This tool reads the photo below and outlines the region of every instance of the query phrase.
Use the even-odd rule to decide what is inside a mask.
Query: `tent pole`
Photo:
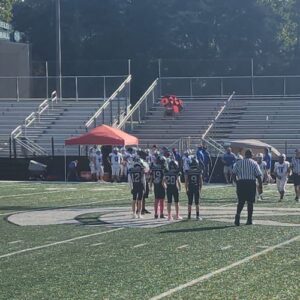
[[[218,160],[219,157],[221,152],[219,150],[214,164],[214,165],[208,181],[208,184],[210,184],[212,176],[213,176],[214,171],[217,164]]]

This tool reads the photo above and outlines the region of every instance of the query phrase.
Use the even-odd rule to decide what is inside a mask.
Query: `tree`
[[[15,1],[16,0],[0,0],[0,20],[7,22],[10,22],[12,18],[12,11],[13,5]]]

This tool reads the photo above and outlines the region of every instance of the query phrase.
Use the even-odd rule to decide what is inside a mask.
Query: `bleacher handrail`
[[[47,109],[49,108],[49,103],[54,103],[52,102],[57,101],[57,95],[56,91],[51,92],[51,97],[50,99],[46,99],[39,105],[37,110],[36,112],[32,112],[25,118],[24,123],[23,125],[20,125],[15,128],[11,133],[11,139],[16,141],[16,142],[27,150],[31,152],[36,154],[47,155],[47,152],[41,147],[26,137],[27,132],[27,128],[31,125],[37,120],[37,115],[40,122],[40,117],[43,112]],[[25,140],[28,143],[24,143],[19,137],[24,134],[25,135],[21,138]],[[52,107],[53,109],[53,104]]]
[[[126,86],[130,84],[132,77],[130,74],[121,84],[115,91],[101,106],[95,113],[85,124],[86,129],[87,129],[93,124],[97,121],[96,120],[111,103],[120,93]]]
[[[32,112],[29,116],[25,118],[24,125],[25,128],[29,127],[36,119],[36,113],[34,112]]]
[[[212,121],[205,132],[204,133],[201,138],[203,140],[205,140],[206,137],[210,131],[213,127],[215,123],[219,118],[225,109],[232,99],[235,94],[235,91],[233,91],[233,92],[227,100],[225,101],[223,106],[221,107],[216,116]]]
[[[150,93],[153,92],[156,87],[157,87],[159,79],[157,78],[149,87],[146,91],[136,103],[131,109],[130,111],[122,120],[117,126],[117,128],[121,129],[132,116],[135,111],[138,110],[141,105],[147,98]]]
[[[22,125],[20,125],[16,127],[11,133],[11,138],[13,139],[19,137],[22,133],[23,132],[22,129]]]

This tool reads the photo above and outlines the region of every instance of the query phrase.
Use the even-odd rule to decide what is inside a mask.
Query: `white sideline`
[[[41,210],[50,210],[61,209],[69,207],[73,207],[89,205],[93,204],[110,202],[115,201],[122,200],[126,200],[131,198],[129,197],[125,198],[111,199],[109,199],[101,201],[97,201],[85,203],[74,204],[70,204],[63,206],[59,207],[55,207],[46,209],[41,209],[37,208],[32,210],[18,211],[13,211],[6,213],[0,214],[0,216],[12,215],[18,213],[27,212],[31,212]],[[64,200],[73,199],[71,198],[64,198],[66,199],[61,199]]]
[[[198,278],[184,284],[180,285],[177,287],[169,290],[163,293],[151,298],[150,300],[157,300],[162,299],[182,290],[188,287],[190,287],[208,279],[209,279],[214,276],[224,272],[242,264],[246,263],[252,260],[253,259],[272,251],[285,245],[289,244],[298,240],[300,240],[300,235],[297,236],[287,241],[286,241],[276,245],[269,247],[266,249],[253,255],[247,257],[234,263],[202,276]]]
[[[100,235],[117,231],[124,229],[125,228],[116,228],[118,229],[107,230],[109,231],[100,232],[88,235],[81,236],[73,238],[66,240],[61,241],[47,244],[30,248],[25,249],[9,253],[5,254],[0,256],[0,259],[12,256],[19,254],[28,252],[41,249],[46,248],[57,245],[68,243],[73,241],[87,238]]]

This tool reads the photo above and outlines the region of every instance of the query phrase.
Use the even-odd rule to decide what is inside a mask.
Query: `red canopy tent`
[[[73,137],[65,140],[65,145],[121,145],[123,146],[128,145],[138,145],[139,141],[136,137],[128,134],[122,130],[105,125],[101,125],[91,130],[87,133],[81,135],[77,137]]]
[[[65,140],[65,146],[72,145],[120,145],[124,146],[129,145],[138,145],[139,141],[136,137],[128,134],[122,130],[105,125],[101,125],[93,129],[88,132],[77,137],[73,137]],[[65,148],[65,182],[66,180],[67,171],[66,169],[67,165],[66,162],[66,146]]]

